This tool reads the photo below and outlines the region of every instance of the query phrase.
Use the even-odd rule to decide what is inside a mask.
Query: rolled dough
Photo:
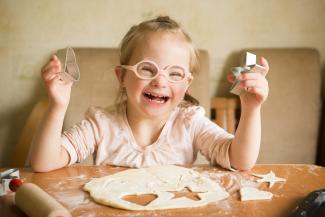
[[[153,210],[177,208],[196,207],[207,205],[209,203],[218,201],[227,198],[229,195],[219,184],[207,178],[202,176],[194,170],[177,166],[170,165],[166,166],[160,166],[136,169],[130,169],[107,176],[93,179],[84,185],[84,190],[88,191],[92,197],[96,202],[118,208],[130,210]],[[141,195],[145,194],[153,194],[158,197],[145,206],[123,200],[123,197],[129,195]],[[170,192],[184,190],[182,189],[187,188],[193,192],[200,192],[197,196],[201,199],[196,201],[185,197],[174,198],[174,194]]]
[[[253,187],[244,187],[240,189],[241,199],[241,201],[256,200],[263,200],[272,199],[273,195],[271,192],[263,191]]]

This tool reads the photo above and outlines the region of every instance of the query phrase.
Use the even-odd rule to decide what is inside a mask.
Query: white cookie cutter
[[[239,95],[244,91],[243,88],[241,88],[239,84],[241,82],[236,78],[242,73],[247,73],[251,72],[258,73],[262,73],[265,68],[264,67],[257,64],[256,63],[256,55],[249,52],[246,52],[245,61],[244,66],[236,67],[232,67],[231,70],[236,79],[233,83],[231,87],[230,92],[234,94]]]
[[[61,79],[65,80],[69,80],[75,82],[79,80],[80,78],[80,73],[79,68],[77,64],[76,58],[74,50],[70,47],[66,47],[68,48],[58,50],[56,54],[61,63]]]

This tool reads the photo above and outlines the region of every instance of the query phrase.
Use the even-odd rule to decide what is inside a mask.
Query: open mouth
[[[154,102],[160,103],[162,104],[167,102],[168,101],[170,97],[156,94],[147,92],[146,92],[143,94],[144,96],[145,97],[151,101],[156,101]]]

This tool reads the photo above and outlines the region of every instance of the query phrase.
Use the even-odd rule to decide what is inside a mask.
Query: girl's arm
[[[60,168],[65,166],[68,164],[69,158],[68,152],[62,147],[60,141],[64,118],[69,103],[71,90],[72,82],[66,81],[60,79],[61,63],[54,55],[49,62],[42,68],[42,75],[49,97],[49,105],[45,114],[38,127],[38,129],[34,136],[32,144],[31,161],[31,165],[34,171],[40,172],[44,172]]]
[[[267,81],[265,77],[269,69],[269,67],[266,58],[261,58],[261,65],[265,67],[264,73],[243,73],[239,78],[241,82],[240,86],[247,90],[240,95],[241,105],[241,115],[238,127],[236,131],[235,136],[230,147],[230,162],[232,166],[236,169],[242,170],[246,170],[250,169],[255,165],[259,152],[260,145],[261,139],[261,108],[262,104],[266,99],[268,95],[269,90]]]
[[[239,170],[248,170],[254,166],[258,157],[261,139],[261,119],[260,108],[253,109],[255,110],[250,110],[242,109],[240,120],[239,124],[236,131],[235,136],[230,147],[230,162],[232,167]]]

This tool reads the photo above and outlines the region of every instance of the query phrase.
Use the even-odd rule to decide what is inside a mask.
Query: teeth
[[[164,103],[170,98],[166,96],[161,96],[150,93],[144,93],[146,97],[148,97],[152,102],[153,100],[160,103]]]
[[[149,95],[156,97],[162,98],[161,97],[161,96],[149,93]],[[163,97],[163,96],[162,95],[162,97]]]

